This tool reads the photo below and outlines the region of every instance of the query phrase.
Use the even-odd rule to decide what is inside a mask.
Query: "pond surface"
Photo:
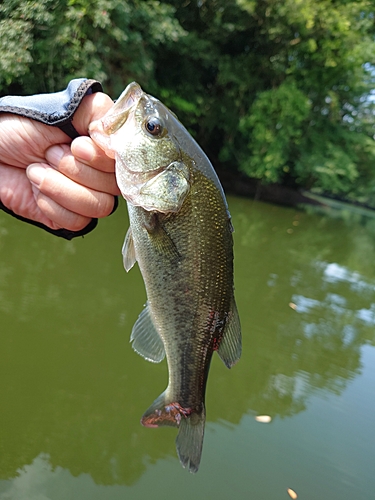
[[[237,301],[242,323],[244,349],[241,361],[229,371],[215,354],[207,387],[207,426],[200,470],[195,476],[181,468],[175,452],[175,428],[147,429],[138,422],[152,401],[164,390],[167,382],[167,366],[148,363],[130,348],[129,333],[146,299],[143,282],[137,267],[126,274],[122,266],[121,247],[128,225],[125,203],[90,235],[68,243],[0,213],[0,500],[108,500],[153,498],[278,500],[291,498],[286,490],[293,489],[301,500],[369,500],[375,490],[374,464],[375,460],[375,225],[373,219],[347,220],[228,197],[235,228],[235,277]],[[258,422],[259,414],[271,417],[270,423]]]

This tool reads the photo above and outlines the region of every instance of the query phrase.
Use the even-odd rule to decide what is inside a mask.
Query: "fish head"
[[[111,109],[100,119],[91,123],[89,129],[90,136],[106,153],[116,161],[116,179],[123,196],[127,201],[136,206],[141,206],[147,210],[154,210],[167,213],[179,211],[189,189],[189,170],[184,162],[180,145],[174,130],[179,123],[172,112],[157,99],[145,93],[136,82],[129,84]]]

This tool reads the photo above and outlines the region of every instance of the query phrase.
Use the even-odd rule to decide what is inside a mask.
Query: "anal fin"
[[[240,358],[242,349],[241,330],[240,321],[236,305],[233,298],[232,304],[222,338],[217,351],[220,357],[226,366],[230,369]]]

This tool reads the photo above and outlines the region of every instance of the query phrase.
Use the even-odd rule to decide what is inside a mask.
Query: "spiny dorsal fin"
[[[134,243],[132,235],[131,228],[129,227],[128,231],[127,231],[122,249],[124,267],[127,272],[133,267],[137,259],[136,259]]]
[[[223,336],[218,349],[218,354],[226,366],[230,368],[238,361],[241,355],[242,348],[241,333],[241,329],[239,317],[236,305],[233,298],[232,304],[227,323],[224,330]]]
[[[147,305],[140,314],[133,327],[130,339],[133,349],[147,360],[156,363],[161,362],[165,356],[165,351],[163,342],[153,323],[150,313],[148,305]]]

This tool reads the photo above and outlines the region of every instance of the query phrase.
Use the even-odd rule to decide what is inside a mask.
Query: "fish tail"
[[[203,404],[199,412],[183,407],[177,402],[168,402],[164,393],[159,396],[145,413],[141,420],[142,425],[149,427],[170,426],[180,428],[176,440],[176,447],[178,456],[183,467],[188,468],[190,472],[194,473],[198,471],[201,458],[204,434],[205,420],[205,409]]]
[[[181,463],[184,468],[188,468],[190,472],[195,473],[198,471],[201,458],[204,434],[205,422],[205,411],[203,407],[202,413],[194,413],[189,416],[182,419],[180,423],[178,435],[176,439],[176,449]]]

